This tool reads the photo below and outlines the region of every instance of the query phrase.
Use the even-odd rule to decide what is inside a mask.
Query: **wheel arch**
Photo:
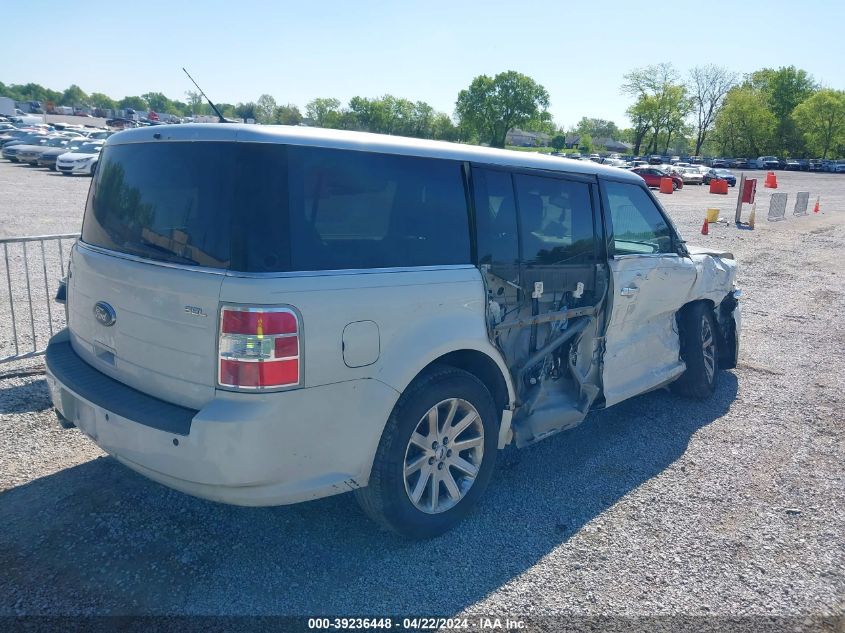
[[[446,365],[461,369],[476,376],[490,391],[497,409],[501,411],[507,408],[512,400],[508,384],[498,364],[488,355],[478,350],[470,349],[462,349],[447,353],[430,362],[420,373],[420,376],[438,365]]]
[[[429,360],[407,383],[401,391],[405,391],[417,380],[440,367],[446,366],[464,370],[476,377],[487,387],[490,392],[499,416],[499,448],[503,448],[509,442],[511,435],[512,406],[516,397],[512,380],[503,359],[495,357],[486,350],[470,347],[465,347],[444,352]]]
[[[718,305],[715,301],[709,298],[703,298],[688,302],[681,307],[676,316],[676,321],[680,330],[682,321],[681,316],[684,311],[697,304],[703,304],[713,315],[719,341],[719,369],[731,369],[737,366],[738,342],[732,315],[736,302],[732,294],[728,294]]]

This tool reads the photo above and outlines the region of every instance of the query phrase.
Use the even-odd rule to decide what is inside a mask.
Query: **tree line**
[[[823,87],[804,70],[791,66],[776,69],[765,68],[741,77],[725,68],[712,65],[692,68],[685,79],[671,63],[664,63],[634,70],[626,75],[621,91],[635,100],[626,111],[633,125],[626,132],[635,153],[682,153],[754,157],[768,154],[795,158],[845,156],[845,92]]]
[[[567,129],[556,124],[549,113],[550,99],[547,89],[526,75],[509,70],[493,76],[480,75],[458,94],[453,115],[438,111],[425,101],[413,101],[388,94],[374,98],[355,96],[345,104],[333,97],[317,97],[306,104],[302,112],[296,104],[279,104],[270,94],[263,94],[254,102],[216,105],[227,118],[255,119],[259,123],[297,125],[304,122],[314,126],[474,143],[505,147],[508,132],[514,128],[547,134],[556,149],[575,142],[580,149],[590,151],[595,140],[607,138],[630,143],[634,154],[668,153],[702,155],[817,157],[828,158],[845,156],[845,91],[823,87],[806,71],[793,67],[765,68],[741,77],[724,67],[712,65],[693,67],[685,76],[669,62],[632,70],[624,76],[621,93],[633,100],[626,112],[631,124],[624,129],[605,119],[585,117]],[[187,91],[185,100],[172,100],[157,91],[115,100],[102,93],[87,94],[76,84],[60,92],[33,83],[7,86],[0,81],[0,94],[21,101],[38,100],[56,105],[83,106],[108,110],[133,108],[184,117],[212,112],[199,93]]]

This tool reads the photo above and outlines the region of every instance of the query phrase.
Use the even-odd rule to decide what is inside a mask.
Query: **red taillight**
[[[261,389],[294,386],[300,383],[299,334],[299,324],[297,315],[289,308],[261,308],[225,306],[221,311],[219,346],[219,370],[218,381],[221,386],[242,389]]]

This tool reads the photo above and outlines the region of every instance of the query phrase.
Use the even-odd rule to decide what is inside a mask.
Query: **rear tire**
[[[498,421],[492,395],[480,380],[466,371],[442,365],[417,378],[401,396],[388,421],[378,447],[368,485],[355,491],[356,499],[366,514],[380,525],[408,538],[425,539],[444,533],[461,521],[478,501],[487,487],[495,465],[498,435]]]
[[[679,327],[680,353],[687,366],[685,371],[670,387],[673,392],[683,396],[699,399],[708,398],[714,393],[718,378],[718,360],[719,356],[717,323],[712,310],[704,303],[699,302],[690,305],[681,310],[677,318]]]

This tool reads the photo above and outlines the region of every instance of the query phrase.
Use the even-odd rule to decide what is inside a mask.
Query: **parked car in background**
[[[17,162],[29,164],[34,166],[37,165],[40,155],[47,150],[57,148],[66,151],[71,139],[61,136],[56,136],[46,139],[43,143],[35,145],[18,145],[13,147],[16,151],[15,155]]]
[[[673,190],[678,190],[682,188],[684,183],[680,176],[676,175],[655,167],[637,167],[630,170],[632,172],[640,176],[646,183],[648,187],[660,188],[660,180],[664,177],[671,177],[673,184]]]
[[[68,140],[67,146],[61,147],[53,147],[46,149],[40,153],[37,162],[38,167],[46,167],[56,172],[56,164],[57,158],[61,155],[78,150],[86,141],[82,139],[73,138]]]
[[[55,135],[31,134],[7,142],[3,144],[2,157],[13,162],[18,162],[17,156],[19,148],[43,145],[49,138],[55,138]]]
[[[662,156],[658,155],[651,155],[648,159],[648,164],[653,165],[660,165],[664,163],[664,160]]]
[[[749,169],[749,163],[748,159],[744,158],[738,158],[733,161],[733,168],[738,169],[744,170]]]
[[[94,130],[85,135],[88,140],[104,140],[111,136],[114,132],[107,130]]]
[[[674,171],[678,176],[680,176],[684,184],[698,185],[702,185],[704,176],[697,168],[689,167],[676,167]]]
[[[33,128],[14,128],[16,129],[9,130],[4,133],[0,134],[0,146],[5,146],[8,142],[19,140],[27,137],[31,137],[37,134],[41,134],[43,131]]]
[[[774,156],[761,156],[756,159],[756,168],[761,169],[771,170],[780,168],[780,163],[778,158]]]
[[[808,162],[808,170],[812,172],[816,172],[823,171],[823,161],[820,159],[810,159]]]
[[[845,173],[845,159],[841,159],[836,161],[832,169],[833,173]]]
[[[96,171],[100,151],[103,145],[103,141],[96,141],[83,144],[75,150],[61,155],[57,158],[56,163],[57,170],[66,175],[93,175]]]
[[[720,168],[725,168],[729,165],[727,159],[723,158],[716,158],[712,160],[710,165],[711,169]]]
[[[726,180],[731,187],[736,186],[736,176],[730,171],[726,169],[711,169],[705,175],[703,180],[704,184],[708,184],[715,179]]]
[[[796,159],[789,159],[786,161],[785,168],[787,170],[794,171],[798,171],[802,168],[800,162]]]

